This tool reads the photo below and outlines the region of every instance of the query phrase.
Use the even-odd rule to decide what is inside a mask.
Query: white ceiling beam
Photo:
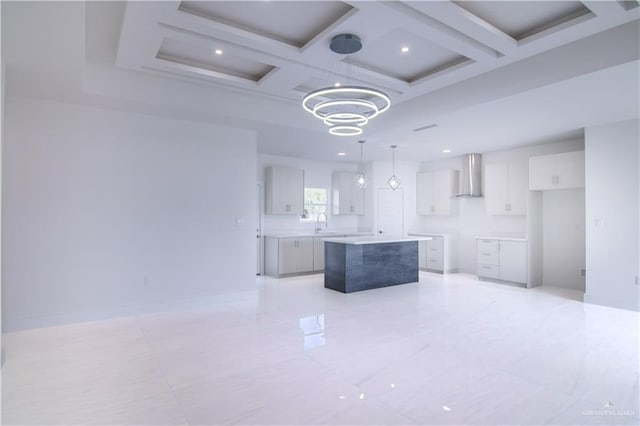
[[[493,60],[500,56],[499,52],[477,41],[465,34],[401,2],[387,1],[382,2],[365,2],[365,6],[362,10],[386,8],[386,12],[381,11],[379,15],[383,16],[393,13],[399,16],[404,28],[413,31],[434,43],[475,61]]]
[[[412,2],[407,5],[451,27],[473,39],[505,55],[517,50],[518,46],[517,40],[451,1],[428,1],[424,2]]]
[[[582,1],[582,3],[596,15],[599,17],[613,17],[624,14],[625,10],[621,4],[616,1]]]

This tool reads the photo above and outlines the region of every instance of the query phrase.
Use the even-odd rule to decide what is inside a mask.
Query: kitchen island
[[[400,237],[384,237],[379,235],[375,236],[340,238],[328,238],[324,239],[325,261],[325,288],[347,293],[414,282],[418,282],[418,241],[427,240],[432,238],[422,236]]]

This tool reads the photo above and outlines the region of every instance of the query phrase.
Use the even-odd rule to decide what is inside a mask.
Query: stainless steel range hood
[[[467,154],[463,156],[463,163],[461,175],[461,193],[455,196],[458,197],[464,197],[468,198],[475,197],[482,197],[481,178],[482,156],[481,154],[474,153],[472,154]]]

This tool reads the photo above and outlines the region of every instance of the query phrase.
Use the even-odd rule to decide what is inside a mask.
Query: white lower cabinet
[[[496,238],[476,238],[477,250],[477,275],[481,278],[486,278],[525,284],[527,283],[528,270],[527,265],[527,240],[502,239]]]
[[[455,237],[445,234],[408,234],[410,235],[427,236],[432,238],[431,240],[419,241],[419,269],[442,273],[456,272],[457,268],[457,249],[455,246]]]
[[[502,280],[520,283],[527,283],[527,243],[519,241],[500,241],[500,279]]]
[[[265,237],[265,271],[266,275],[277,277],[290,274],[309,273],[314,271],[314,237]]]
[[[425,270],[427,269],[427,260],[426,256],[427,250],[427,242],[428,241],[424,240],[418,242],[419,248],[419,257],[418,261],[420,269]]]
[[[313,271],[324,271],[324,237],[313,237]]]
[[[264,236],[264,261],[265,275],[273,277],[278,277],[290,275],[315,273],[324,271],[324,242],[325,238],[335,238],[355,236],[374,235],[366,233],[361,233],[357,234],[335,234],[319,236]]]

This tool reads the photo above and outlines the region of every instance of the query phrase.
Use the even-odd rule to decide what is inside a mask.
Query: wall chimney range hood
[[[473,153],[464,155],[462,159],[463,161],[461,176],[461,193],[455,197],[465,198],[482,197],[481,178],[482,156],[481,154]]]

